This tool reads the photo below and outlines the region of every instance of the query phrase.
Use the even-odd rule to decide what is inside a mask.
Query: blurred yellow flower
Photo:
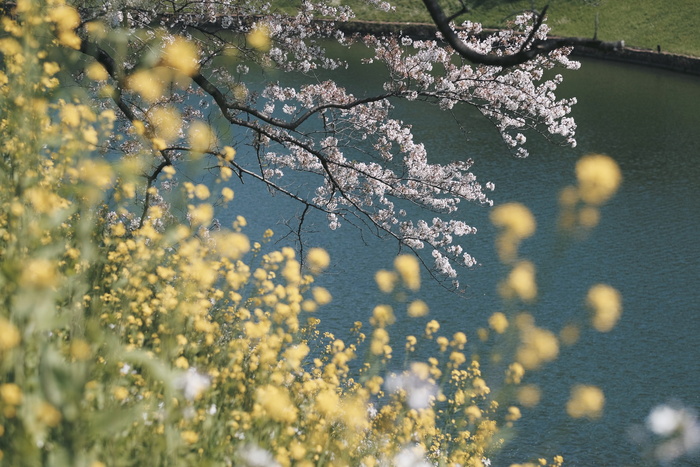
[[[503,334],[508,326],[508,321],[504,313],[500,312],[496,312],[491,315],[488,321],[491,328],[492,329],[499,334]]]
[[[320,248],[311,248],[307,256],[307,264],[311,272],[316,275],[326,269],[330,264],[330,257],[328,253],[324,249]]]
[[[190,126],[188,130],[188,136],[192,151],[196,153],[204,153],[213,147],[216,143],[216,135],[208,124],[200,120],[195,120]]]
[[[163,94],[164,88],[165,86],[164,77],[155,70],[139,70],[127,77],[126,83],[128,88],[138,93],[147,101],[152,103],[159,99]]]
[[[257,25],[247,36],[248,44],[254,48],[259,50],[265,52],[269,50],[271,45],[270,35],[270,31],[267,25]]]
[[[189,206],[189,214],[190,220],[193,226],[197,226],[209,224],[213,218],[214,210],[212,204],[205,203],[194,207],[196,206]]]
[[[515,406],[511,406],[508,408],[508,412],[506,415],[506,420],[509,421],[515,421],[519,420],[522,416],[521,412],[519,408]]]
[[[397,281],[397,276],[394,272],[385,270],[378,270],[375,275],[375,281],[380,291],[384,293],[390,293],[393,291]]]
[[[234,192],[231,188],[227,187],[223,187],[221,191],[222,198],[227,202],[233,200],[234,198]]]
[[[374,327],[382,328],[395,322],[395,318],[392,307],[388,305],[378,305],[374,308],[372,317],[370,318],[370,322]]]
[[[7,383],[0,385],[0,399],[2,399],[5,404],[12,405],[16,406],[22,403],[23,396],[21,388],[17,384],[11,383]]]
[[[542,364],[553,360],[558,356],[559,350],[559,345],[557,337],[551,331],[533,326],[525,328],[521,332],[521,344],[518,348],[516,354],[517,361],[521,363],[526,370],[539,368]]]
[[[0,352],[2,351],[9,350],[15,348],[19,344],[21,340],[21,336],[19,330],[14,324],[2,317],[0,317]]]
[[[505,229],[506,233],[511,234],[519,239],[528,238],[534,234],[536,227],[536,222],[534,217],[529,209],[521,203],[511,202],[496,207],[491,211],[490,218],[493,225]]]
[[[256,395],[256,400],[264,410],[268,417],[279,422],[290,423],[296,422],[298,409],[293,404],[286,389],[271,385],[266,385],[261,387],[257,388]]]
[[[20,284],[26,287],[41,288],[46,288],[54,286],[58,283],[58,276],[55,263],[47,259],[41,258],[36,258],[28,261],[24,267],[20,277]]]
[[[189,445],[194,444],[199,440],[199,437],[197,433],[191,430],[188,430],[181,432],[181,437],[184,442]]]
[[[192,42],[180,36],[176,36],[173,40],[164,46],[162,60],[164,65],[175,69],[188,76],[194,76],[199,70],[199,51],[196,45]]]
[[[605,398],[602,390],[595,386],[583,385],[577,385],[572,388],[571,396],[566,406],[567,413],[574,418],[580,418],[584,417],[592,419],[600,417],[605,403]]]
[[[332,301],[332,297],[330,293],[326,288],[322,287],[314,287],[312,290],[312,295],[315,301],[318,305],[322,306],[326,305]]]
[[[396,257],[394,261],[394,266],[405,286],[411,290],[415,291],[420,288],[420,265],[417,258],[413,255],[403,254]]]
[[[210,191],[208,187],[206,185],[202,184],[197,184],[194,189],[194,196],[201,200],[205,200],[209,198],[210,196]]]
[[[377,355],[382,355],[384,352],[384,346],[389,343],[389,335],[387,331],[383,328],[378,328],[373,331],[372,338],[370,345],[370,350],[372,354]]]
[[[614,288],[608,285],[602,284],[598,284],[589,289],[586,300],[588,306],[592,309],[593,313],[592,323],[595,329],[601,332],[608,332],[613,329],[620,317],[622,312],[622,305],[621,294]]]
[[[408,305],[407,310],[407,314],[411,317],[421,317],[426,316],[429,312],[429,308],[427,304],[422,300],[418,299],[413,301]]]
[[[622,175],[619,166],[613,159],[608,156],[600,154],[593,154],[582,157],[576,164],[576,175],[578,182],[580,195],[584,202],[595,205],[599,205],[605,202],[615,194],[622,180]]]
[[[118,386],[118,387],[113,388],[112,393],[116,401],[122,401],[124,400],[128,397],[129,393],[128,389],[122,386]]]
[[[58,426],[62,418],[61,412],[48,402],[42,401],[35,409],[36,413],[36,417],[39,422],[49,427],[54,427]]]
[[[539,403],[541,396],[541,392],[539,388],[535,385],[526,385],[521,387],[518,391],[517,397],[520,404],[526,407],[530,408],[535,406]]]
[[[519,261],[513,268],[509,274],[507,280],[499,286],[499,292],[503,298],[511,299],[516,297],[525,302],[531,302],[537,297],[537,286],[535,278],[535,267],[533,263],[529,261]]]
[[[86,74],[88,78],[94,81],[102,81],[106,80],[109,76],[107,71],[102,64],[97,62],[94,62],[86,67]]]
[[[162,139],[167,143],[174,141],[179,135],[182,124],[182,117],[178,109],[173,106],[157,107],[150,112],[149,120],[155,131],[155,136]]]

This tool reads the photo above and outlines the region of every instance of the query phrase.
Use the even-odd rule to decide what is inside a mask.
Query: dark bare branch
[[[493,66],[508,67],[516,66],[532,60],[536,57],[564,47],[584,47],[602,50],[616,50],[624,46],[624,42],[607,42],[596,39],[568,38],[553,38],[542,40],[532,40],[543,21],[547,8],[537,17],[535,27],[526,43],[532,42],[531,47],[523,48],[516,53],[507,55],[482,54],[470,48],[465,42],[460,39],[445,13],[437,0],[423,0],[425,5],[438,29],[443,36],[445,41],[461,56],[473,63]]]

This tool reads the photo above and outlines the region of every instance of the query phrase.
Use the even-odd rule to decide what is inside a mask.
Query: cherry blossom
[[[177,185],[177,179],[163,180],[163,169],[191,157],[186,128],[198,121],[222,118],[235,128],[236,142],[227,141],[233,131],[222,131],[205,154],[217,165],[231,169],[235,180],[253,179],[300,202],[306,210],[323,212],[332,231],[348,223],[394,240],[402,247],[418,253],[426,266],[450,287],[459,288],[458,270],[475,266],[476,260],[464,248],[462,239],[478,230],[455,217],[463,202],[492,205],[487,193],[495,188],[493,183],[477,181],[471,158],[443,164],[431,163],[425,146],[415,139],[411,123],[394,118],[394,105],[401,100],[420,106],[430,102],[446,110],[465,105],[474,107],[495,126],[503,140],[504,154],[527,157],[528,135],[537,132],[558,143],[574,146],[576,125],[570,115],[575,98],[558,99],[556,92],[563,75],[544,72],[556,68],[575,69],[580,65],[568,57],[572,48],[549,41],[543,14],[526,13],[516,18],[510,29],[484,35],[480,24],[468,21],[457,24],[443,14],[434,0],[424,0],[440,31],[433,39],[422,40],[402,35],[349,35],[337,26],[355,18],[351,8],[334,1],[303,1],[295,14],[283,13],[267,2],[193,0],[181,11],[177,2],[114,0],[80,11],[86,26],[100,20],[103,27],[122,31],[129,39],[123,48],[110,42],[108,34],[94,34],[84,25],[81,51],[101,63],[110,75],[112,103],[101,102],[121,111],[124,137],[112,143],[127,155],[146,150],[153,151],[152,169],[143,190],[141,219],[131,223],[140,226],[154,203],[167,208],[166,197],[159,194]],[[177,38],[182,36],[196,45],[199,59],[188,86],[164,86],[159,97],[140,94],[128,78],[159,64],[158,52]],[[366,63],[382,64],[387,74],[381,88],[364,90],[359,97],[332,80],[316,79],[324,71],[346,66],[343,58],[329,55],[329,40],[343,47],[364,46],[372,51]],[[177,108],[184,125],[170,140],[157,141],[155,151],[141,138],[133,137],[135,122],[143,122],[142,136],[159,132],[153,117],[157,109]],[[293,87],[272,79],[258,92],[250,85],[269,68],[308,75],[306,83]],[[224,146],[252,147],[257,156],[254,162],[224,157]],[[299,171],[311,175],[315,185],[309,194],[302,193],[285,174]],[[392,8],[388,2],[369,0],[369,4],[387,12]],[[264,30],[264,41],[245,39]],[[297,233],[302,233],[303,215]]]

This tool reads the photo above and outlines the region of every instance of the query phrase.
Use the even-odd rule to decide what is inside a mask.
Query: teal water
[[[538,235],[524,243],[521,252],[536,263],[541,294],[534,312],[538,324],[558,331],[565,322],[586,317],[582,302],[588,287],[601,281],[620,289],[624,299],[624,317],[613,331],[604,335],[587,329],[576,346],[563,349],[560,358],[529,378],[543,389],[542,403],[533,410],[524,410],[517,435],[494,460],[494,466],[560,453],[571,466],[639,465],[638,447],[629,441],[629,431],[642,423],[652,406],[675,399],[700,411],[700,145],[700,79],[651,69],[587,60],[579,71],[567,73],[559,94],[579,98],[573,114],[578,124],[578,148],[563,148],[534,137],[529,139],[530,158],[520,160],[510,156],[491,125],[470,109],[456,109],[453,115],[419,103],[397,105],[397,116],[413,124],[417,140],[424,142],[433,160],[475,159],[474,172],[482,182],[493,181],[497,190],[491,195],[496,203],[517,200],[531,207],[538,221]],[[384,299],[377,291],[372,277],[377,269],[390,267],[398,246],[345,225],[332,233],[322,217],[313,215],[305,225],[307,246],[324,246],[330,253],[334,264],[319,282],[333,292],[334,302],[318,313],[323,328],[342,337],[357,319],[367,322],[373,307]],[[463,205],[459,216],[480,231],[466,240],[465,247],[480,263],[460,278],[468,287],[465,297],[452,294],[426,279],[421,294],[448,335],[462,329],[474,343],[475,332],[500,305],[495,289],[503,270],[497,263],[492,247],[493,235],[486,206]],[[611,154],[620,164],[625,179],[619,193],[602,211],[602,222],[585,242],[574,244],[559,255],[554,255],[558,190],[573,181],[573,162],[590,151]],[[302,207],[279,195],[273,196],[249,181],[235,187],[236,199],[221,221],[228,223],[227,215],[243,214],[249,221],[248,233],[255,239],[269,226],[281,236],[289,231],[284,222],[302,211]],[[580,383],[600,386],[606,394],[605,414],[597,421],[569,420],[564,408],[571,386]],[[365,72],[353,66],[330,75],[361,95],[381,83],[377,67]],[[395,349],[403,346],[402,335],[419,332],[425,321],[415,322],[400,314],[393,331]],[[289,80],[296,83],[297,77],[279,74],[263,76],[267,80]],[[674,465],[698,465],[698,458]],[[307,180],[288,177],[290,183],[304,184]],[[280,247],[292,241],[288,238],[279,240]],[[241,147],[239,157],[247,157]]]

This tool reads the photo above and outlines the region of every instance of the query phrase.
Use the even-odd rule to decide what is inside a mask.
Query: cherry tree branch
[[[624,42],[607,42],[596,39],[574,38],[550,38],[542,40],[533,40],[536,33],[543,23],[547,7],[537,16],[534,29],[519,51],[511,54],[501,55],[479,53],[470,47],[461,39],[451,24],[451,20],[455,16],[447,17],[438,0],[423,0],[424,4],[445,41],[461,56],[473,63],[501,67],[513,67],[530,61],[536,57],[564,47],[584,47],[602,50],[617,50],[624,46]]]

